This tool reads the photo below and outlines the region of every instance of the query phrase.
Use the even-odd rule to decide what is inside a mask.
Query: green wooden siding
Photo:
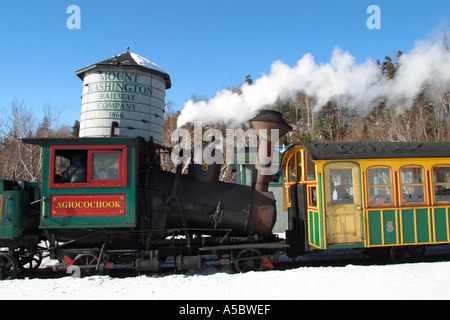
[[[384,243],[387,244],[395,244],[397,243],[398,229],[397,227],[396,216],[395,210],[384,210],[383,213],[383,219],[382,230],[384,238]]]
[[[415,231],[414,210],[412,209],[403,209],[401,211],[402,227],[401,232],[402,230],[403,242],[405,244],[412,244],[416,243]]]
[[[309,235],[310,243],[320,248],[321,246],[320,235],[321,237],[321,225],[320,221],[319,212],[310,210],[311,211],[308,211],[309,218],[308,216],[309,228]]]
[[[366,229],[368,232],[367,246],[383,246],[407,244],[414,244],[418,245],[423,244],[443,243],[449,241],[449,230],[448,207],[443,207],[435,208],[429,207],[425,208],[421,208],[375,209],[370,209],[366,211]]]
[[[448,218],[448,208],[434,208],[434,221],[435,237],[435,241],[438,242],[445,242],[449,241],[448,234],[448,223],[449,225]]]

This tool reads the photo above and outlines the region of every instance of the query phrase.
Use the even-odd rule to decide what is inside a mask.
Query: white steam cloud
[[[360,64],[355,64],[355,57],[339,48],[334,49],[330,62],[318,65],[311,54],[305,54],[293,68],[280,61],[272,63],[270,74],[262,76],[251,85],[244,83],[241,94],[225,90],[220,91],[210,100],[197,102],[187,101],[178,119],[178,127],[195,120],[204,123],[209,123],[219,121],[230,121],[236,124],[244,122],[253,117],[262,106],[275,103],[279,99],[293,98],[298,92],[302,92],[314,98],[316,111],[330,101],[338,101],[349,107],[370,110],[375,104],[384,101],[390,105],[402,104],[407,106],[419,95],[425,86],[441,91],[449,89],[450,81],[450,51],[446,49],[441,41],[422,41],[417,43],[412,52],[402,54],[398,61],[399,67],[394,79],[388,79],[382,75],[380,68],[372,59]]]

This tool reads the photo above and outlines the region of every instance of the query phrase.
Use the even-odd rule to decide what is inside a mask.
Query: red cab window
[[[50,187],[117,187],[126,186],[127,181],[126,158],[126,146],[53,146],[51,149],[51,156],[50,171],[53,177],[50,180]]]
[[[89,166],[90,172],[88,172],[89,182],[99,181],[108,182],[120,182],[122,177],[121,173],[122,169],[121,158],[121,151],[89,151],[88,158],[89,162]]]

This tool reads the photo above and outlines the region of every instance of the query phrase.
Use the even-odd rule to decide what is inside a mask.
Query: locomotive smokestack
[[[277,141],[293,128],[285,122],[280,112],[271,110],[261,110],[260,114],[249,121],[251,126],[255,129],[258,134],[260,140],[258,150],[258,154],[256,168],[258,172],[255,186],[255,190],[260,191],[267,192],[270,178],[273,173],[270,173],[271,167],[273,148],[273,143],[277,143]],[[276,141],[272,141],[273,138],[278,140]]]

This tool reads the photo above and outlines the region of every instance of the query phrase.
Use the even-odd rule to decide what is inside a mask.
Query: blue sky
[[[339,1],[323,0],[314,1],[286,0],[160,0],[156,1],[50,0],[36,0],[12,1],[0,0],[0,59],[1,63],[0,90],[0,109],[8,107],[13,99],[25,102],[39,116],[45,103],[65,108],[61,121],[70,125],[80,118],[82,82],[75,74],[77,70],[126,51],[126,45],[134,52],[154,62],[166,70],[171,76],[172,88],[166,91],[166,101],[173,101],[175,109],[181,109],[193,93],[211,98],[219,90],[244,81],[248,73],[255,79],[270,71],[271,62],[278,60],[292,66],[307,53],[311,53],[318,64],[328,62],[335,46],[351,53],[360,64],[369,58],[383,60],[384,56],[391,55],[397,50],[410,50],[416,41],[425,39],[444,29],[450,34],[450,1],[446,0],[343,0]],[[81,29],[68,30],[66,23],[71,14],[65,13],[70,5],[78,5],[81,11]],[[370,5],[377,5],[381,10],[381,29],[368,30],[366,23],[370,15],[366,11]]]

